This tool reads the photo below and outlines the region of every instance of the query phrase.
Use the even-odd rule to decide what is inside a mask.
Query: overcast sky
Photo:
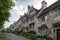
[[[27,8],[29,4],[31,6],[33,3],[34,8],[39,9],[41,8],[41,3],[43,0],[16,0],[18,1],[13,0],[14,4],[15,2],[15,7],[12,7],[14,8],[10,10],[11,15],[9,19],[10,22],[8,22],[6,21],[4,25],[6,29],[8,27],[13,23],[15,22],[13,21],[17,21],[20,17],[20,15],[25,15],[23,14],[27,12]],[[58,0],[45,0],[47,2],[47,6],[49,6]]]

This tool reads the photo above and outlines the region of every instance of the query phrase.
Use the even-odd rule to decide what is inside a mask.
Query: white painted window
[[[56,14],[56,16],[60,16],[60,9],[55,10],[57,11]]]
[[[47,20],[47,16],[45,16],[45,22]]]
[[[43,16],[41,17],[42,21],[46,21],[48,17],[47,16]]]

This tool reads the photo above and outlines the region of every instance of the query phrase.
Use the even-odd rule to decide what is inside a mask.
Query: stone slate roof
[[[60,7],[60,1],[57,1],[50,6],[46,8],[40,13],[38,17],[42,16],[43,15],[52,10],[58,7],[59,5]]]

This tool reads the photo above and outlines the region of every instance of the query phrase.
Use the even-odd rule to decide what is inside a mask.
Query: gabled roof
[[[59,5],[60,7],[60,1],[57,1],[50,6],[46,8],[40,13],[38,17],[42,16],[43,15],[52,10],[58,7]]]

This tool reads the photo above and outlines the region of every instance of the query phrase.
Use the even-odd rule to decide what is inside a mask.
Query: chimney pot
[[[47,7],[47,2],[46,1],[42,1],[42,7],[43,9]]]

